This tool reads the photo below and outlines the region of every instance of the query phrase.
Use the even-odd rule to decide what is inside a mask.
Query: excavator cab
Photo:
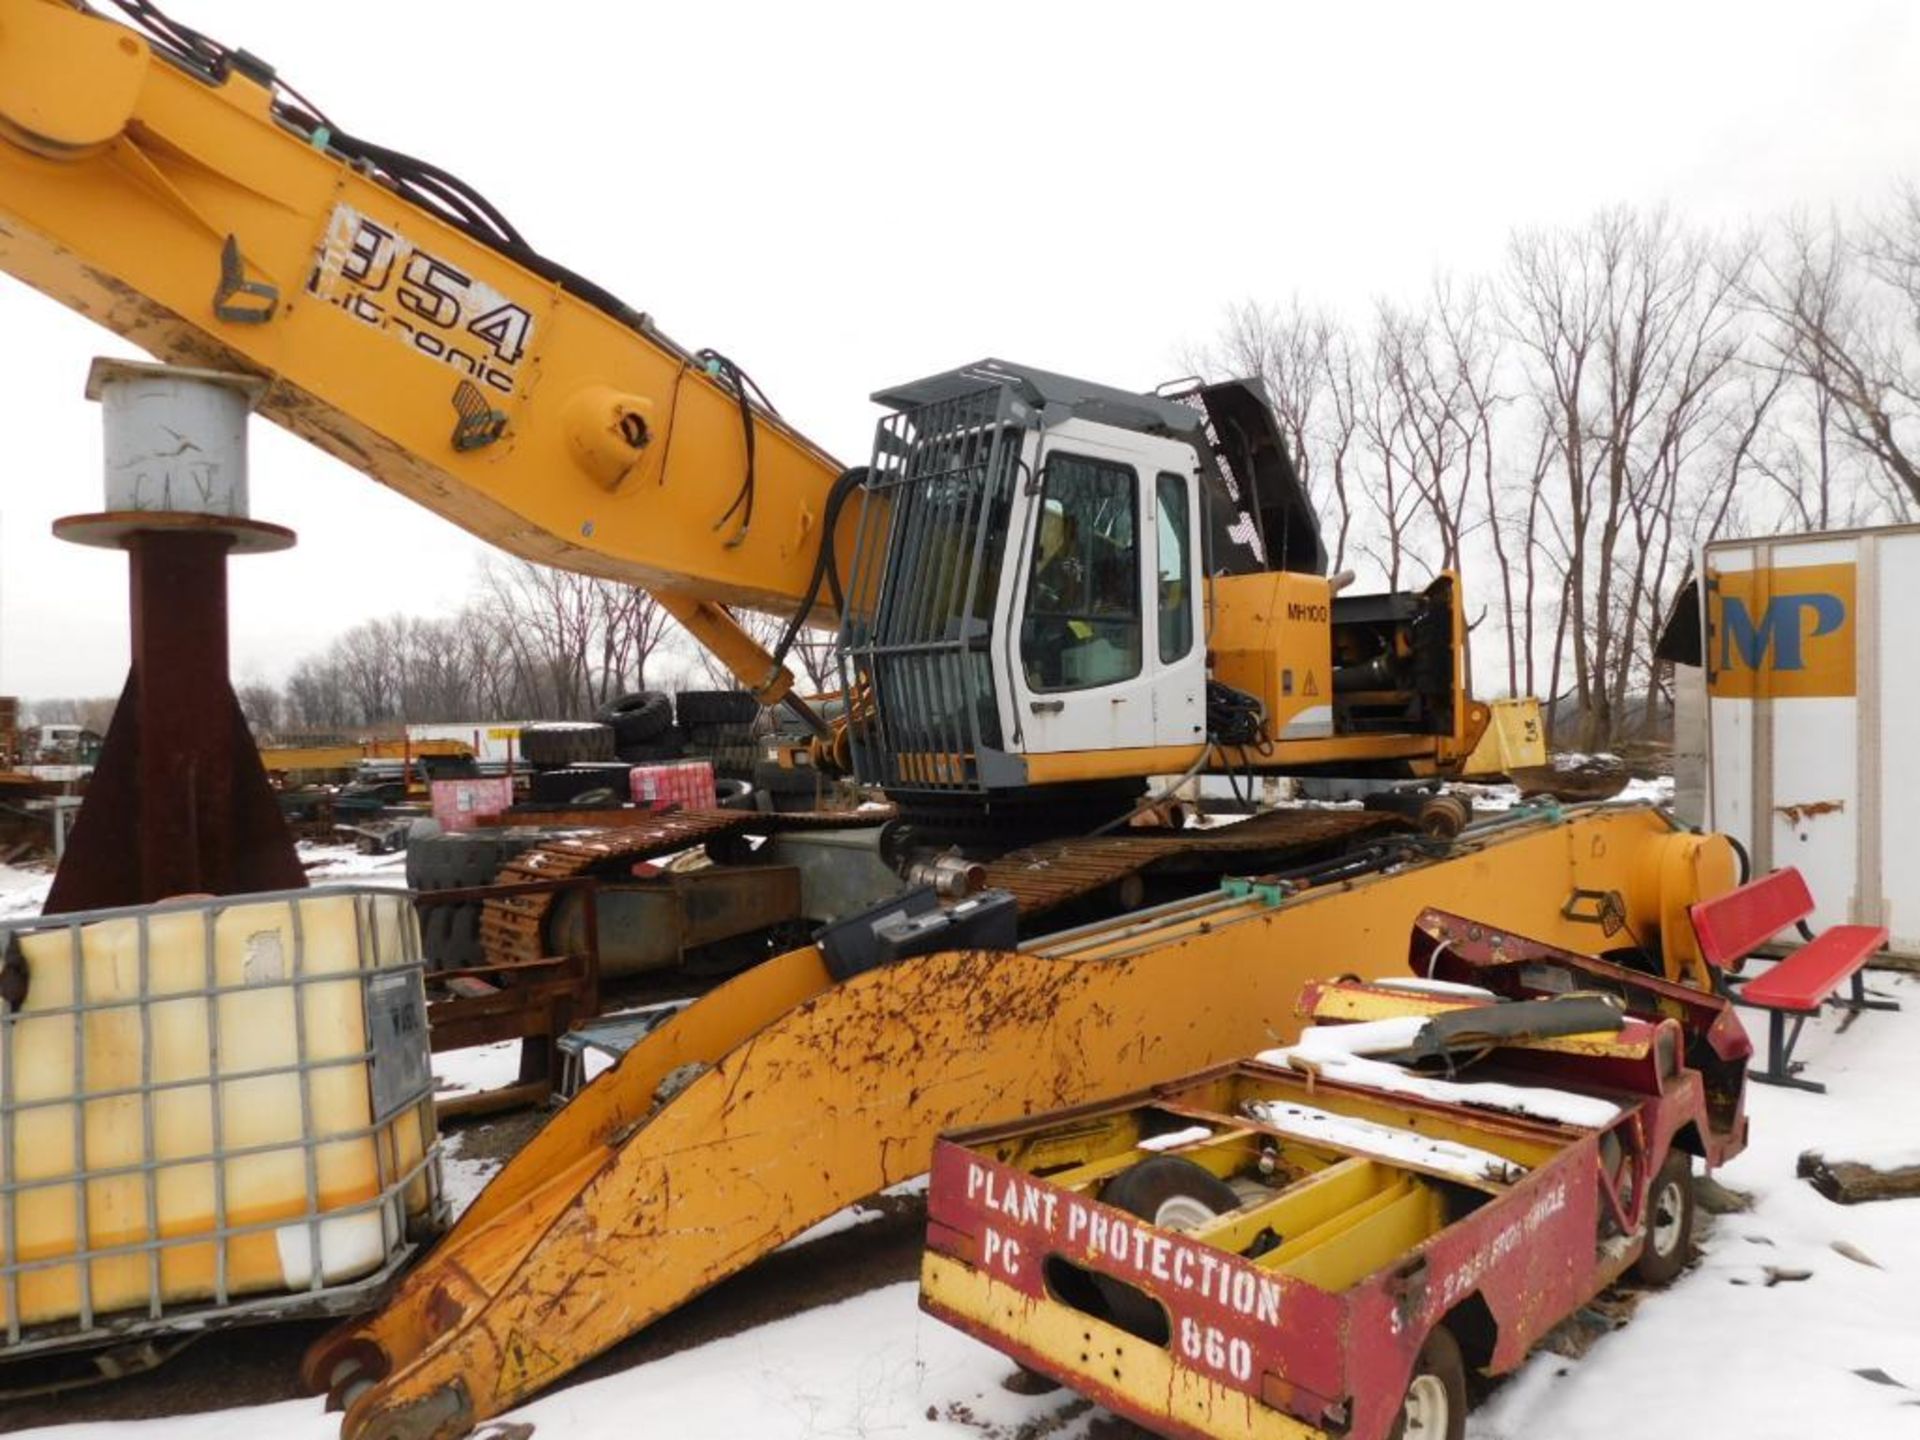
[[[917,809],[997,807],[1000,825],[1021,801],[1044,806],[1057,830],[1063,806],[1086,805],[1089,818],[1120,813],[1141,794],[1146,776],[1190,770],[1213,742],[1234,743],[1250,769],[1354,761],[1347,748],[1279,756],[1274,743],[1385,736],[1414,741],[1363,758],[1429,757],[1459,721],[1458,613],[1450,582],[1424,594],[1335,599],[1317,524],[1257,381],[1198,386],[1183,396],[1136,394],[993,359],[877,393],[892,412],[879,423],[872,464],[860,495],[841,641],[853,773]],[[1210,716],[1210,680],[1215,700],[1259,719],[1253,734],[1225,737]]]

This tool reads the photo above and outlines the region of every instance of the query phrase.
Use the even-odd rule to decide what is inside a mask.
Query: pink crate
[[[673,806],[690,809],[714,809],[718,804],[713,768],[710,762],[702,760],[639,766],[631,772],[631,794],[636,805],[649,809],[663,809]]]
[[[505,811],[512,803],[512,780],[505,777],[482,779],[453,779],[433,780],[429,784],[432,817],[444,831],[450,833],[468,831],[475,828],[478,817]]]

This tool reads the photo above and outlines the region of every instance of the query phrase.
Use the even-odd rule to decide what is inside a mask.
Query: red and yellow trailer
[[[1464,1433],[1466,1371],[1510,1371],[1559,1322],[1625,1273],[1662,1284],[1685,1267],[1692,1224],[1692,1159],[1716,1165],[1742,1148],[1748,1039],[1723,998],[1428,910],[1414,929],[1415,981],[1309,982],[1299,1008],[1314,1025],[1299,1044],[1104,1102],[944,1137],[934,1151],[922,1301],[931,1313],[1151,1430],[1188,1440],[1448,1438]]]

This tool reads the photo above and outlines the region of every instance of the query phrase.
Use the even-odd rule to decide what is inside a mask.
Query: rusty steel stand
[[[226,557],[284,549],[295,543],[292,531],[245,517],[243,483],[232,514],[164,507],[122,508],[55,521],[55,536],[75,543],[125,549],[130,557],[131,669],[44,909],[48,913],[147,903],[182,894],[229,894],[302,887],[307,881],[230,681]],[[178,467],[162,466],[141,476],[143,483],[172,499],[185,495],[204,504],[209,496],[203,472],[184,485]],[[120,365],[106,378],[123,382],[150,372],[168,382],[235,386],[237,380],[153,366]],[[126,503],[109,474],[109,503]],[[105,362],[97,362],[89,394],[95,394]],[[110,430],[109,469],[115,465]]]

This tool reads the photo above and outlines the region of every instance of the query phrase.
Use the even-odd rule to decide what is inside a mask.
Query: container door
[[[1707,552],[1705,599],[1711,802],[1714,824],[1747,845],[1756,875],[1787,864],[1800,868],[1817,903],[1816,922],[1824,926],[1849,920],[1859,858],[1854,820],[1860,811],[1861,641],[1859,569],[1859,540],[1850,536],[1811,536],[1716,545]]]

